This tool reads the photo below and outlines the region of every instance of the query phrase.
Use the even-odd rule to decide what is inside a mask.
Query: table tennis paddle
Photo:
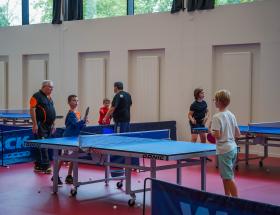
[[[210,133],[208,133],[207,136],[207,140],[211,143],[216,143],[216,138]]]
[[[87,107],[84,118],[84,121],[86,121],[89,113],[89,107]]]

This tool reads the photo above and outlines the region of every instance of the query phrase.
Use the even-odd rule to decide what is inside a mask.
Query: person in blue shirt
[[[86,123],[85,119],[81,120],[81,115],[79,111],[77,110],[78,106],[78,97],[75,95],[71,95],[69,96],[68,97],[68,103],[70,107],[70,109],[67,114],[65,121],[65,126],[66,126],[65,130],[63,134],[64,137],[78,136],[80,133],[81,129],[85,127]]]
[[[70,137],[77,136],[79,135],[81,130],[86,126],[87,120],[88,119],[81,119],[81,115],[79,111],[78,110],[78,103],[79,101],[77,96],[75,95],[69,95],[68,98],[68,103],[70,108],[67,114],[65,121],[65,125],[66,127],[63,134],[63,137]],[[68,184],[73,184],[72,169],[73,171],[73,163],[71,162],[69,166],[68,173],[67,178],[66,176],[65,182]],[[62,185],[63,184],[59,176],[58,179],[58,185]],[[62,162],[60,162],[59,165],[59,171],[62,165]],[[65,152],[63,153],[67,153],[69,152]]]

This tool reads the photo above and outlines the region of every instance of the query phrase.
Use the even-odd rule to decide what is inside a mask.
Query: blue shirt
[[[84,120],[80,120],[74,111],[69,111],[66,117],[65,122],[65,126],[66,126],[65,130],[63,134],[64,137],[78,136],[80,133],[81,129],[85,127],[86,126],[86,122]]]

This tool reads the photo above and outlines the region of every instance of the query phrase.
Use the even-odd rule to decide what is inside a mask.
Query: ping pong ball
[[[112,207],[115,209],[118,207],[115,205]]]

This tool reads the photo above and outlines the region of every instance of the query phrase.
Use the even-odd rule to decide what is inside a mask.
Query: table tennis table
[[[237,139],[237,143],[240,144],[244,144],[245,146],[245,158],[243,159],[239,159],[239,161],[245,161],[247,166],[249,162],[249,160],[257,159],[261,159],[259,161],[259,166],[261,167],[263,166],[263,162],[268,156],[268,147],[280,147],[280,122],[261,122],[259,123],[249,123],[251,124],[245,126],[241,125],[239,126],[241,134],[241,137]],[[248,157],[250,153],[249,148],[252,145],[259,145],[263,146],[263,150],[264,150],[263,156]]]
[[[71,191],[71,195],[75,196],[77,193],[77,188],[81,185],[100,182],[105,182],[107,185],[110,180],[120,180],[117,184],[118,188],[122,187],[122,180],[125,180],[125,193],[131,196],[128,203],[131,206],[135,205],[136,193],[143,192],[143,189],[139,190],[131,190],[131,173],[132,169],[137,169],[141,171],[150,171],[151,178],[156,178],[156,174],[158,170],[176,169],[177,184],[181,184],[181,168],[186,166],[197,165],[201,165],[201,189],[206,190],[206,157],[216,153],[216,147],[212,144],[204,144],[170,140],[170,130],[159,130],[157,131],[135,132],[116,134],[90,135],[82,135],[78,137],[73,137],[57,138],[37,140],[29,140],[25,142],[25,146],[53,149],[54,168],[53,175],[53,193],[57,193],[58,189],[58,165],[59,161],[73,161],[73,183],[74,187]],[[83,182],[78,182],[78,163],[96,164],[105,166],[105,179]],[[124,168],[124,176],[116,177],[110,177],[110,167]],[[125,157],[125,164],[113,163],[109,160],[111,155],[117,155]],[[142,164],[136,165],[131,163],[131,159],[135,157],[138,158],[144,158],[150,161],[148,166]],[[70,155],[59,155],[59,150],[71,150],[74,152]],[[84,153],[90,153],[92,156],[92,160],[86,160],[80,157]],[[157,162],[157,160],[170,161],[172,162]]]
[[[261,122],[257,123],[250,123],[247,125],[239,125],[239,128],[242,136],[236,139],[238,145],[243,144],[245,145],[245,158],[243,159],[238,158],[238,162],[241,161],[245,161],[247,166],[249,164],[249,160],[260,159],[259,164],[260,168],[261,167],[263,166],[263,162],[268,156],[268,147],[280,147],[279,140],[280,142],[280,122]],[[264,152],[263,156],[259,156],[251,157],[249,156],[250,152],[249,147],[253,145],[259,145],[263,146]],[[192,130],[196,133],[206,133],[208,132],[208,128],[195,128]],[[273,142],[270,141],[275,141]]]
[[[3,109],[1,110],[0,111],[0,121],[4,124],[12,123],[12,125],[28,125],[32,124],[31,119],[31,117],[29,111],[31,110],[27,109]],[[63,118],[63,116],[59,115],[58,114],[57,118]]]

